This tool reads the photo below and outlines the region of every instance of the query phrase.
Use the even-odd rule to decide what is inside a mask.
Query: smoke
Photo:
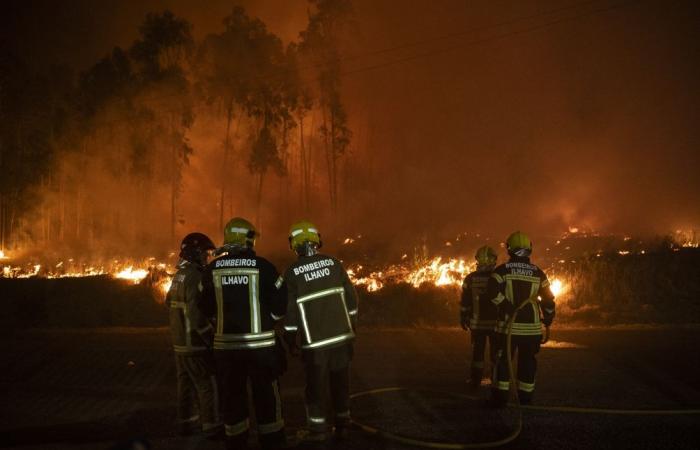
[[[554,235],[574,225],[604,232],[664,233],[677,228],[697,228],[700,223],[698,164],[700,80],[698,23],[700,12],[695,2],[632,2],[613,9],[617,2],[587,2],[558,13],[545,13],[562,7],[558,2],[402,2],[361,0],[355,2],[357,34],[347,45],[342,90],[353,138],[340,172],[340,208],[337,217],[329,212],[326,167],[317,130],[323,118],[317,110],[307,118],[305,136],[312,155],[312,205],[306,210],[299,189],[298,129],[293,130],[288,176],[267,175],[260,218],[263,251],[283,251],[288,224],[303,217],[317,221],[328,242],[359,233],[401,247],[409,247],[426,235],[453,236],[466,231],[481,231],[500,238],[516,228],[538,235]],[[84,71],[117,45],[128,47],[138,34],[138,26],[147,12],[168,9],[193,23],[196,40],[221,29],[221,19],[231,11],[230,1],[209,2],[206,9],[186,1],[151,0],[144,2],[75,2],[59,7],[51,2],[31,2],[31,14],[15,5],[15,25],[9,31],[31,61],[62,62]],[[168,229],[169,198],[166,186],[157,184],[159,164],[149,176],[129,181],[110,169],[118,166],[128,134],[115,130],[115,135],[93,138],[88,159],[77,160],[82,153],[73,151],[58,162],[62,176],[86,180],[88,199],[85,212],[95,218],[94,230],[110,230],[108,236],[92,236],[96,241],[125,242],[129,248],[160,248],[172,246]],[[210,233],[216,242],[222,240],[218,220],[218,191],[225,125],[221,113],[199,104],[187,139],[194,150],[185,169],[178,204],[177,237],[194,230]],[[256,179],[246,169],[250,125],[243,123],[234,139],[226,215],[256,218]],[[307,22],[307,2],[243,2],[250,15],[259,17],[285,42],[295,41]],[[114,106],[105,111],[103,120],[123,120]],[[39,196],[56,205],[64,200],[41,192]],[[420,44],[377,53],[412,41]],[[162,201],[138,203],[148,196]],[[458,37],[436,39],[452,32]]]

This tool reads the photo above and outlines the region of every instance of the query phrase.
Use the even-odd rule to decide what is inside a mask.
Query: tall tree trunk
[[[263,185],[265,173],[264,171],[260,171],[259,176],[257,190],[257,202],[256,221],[255,225],[261,230],[261,205],[262,201]]]
[[[307,164],[306,160],[307,158],[304,139],[304,126],[303,124],[304,114],[300,112],[299,117],[300,141],[300,167],[301,171],[300,184],[300,204],[301,204],[305,215],[308,214],[308,209],[307,192],[308,188],[307,183]]]
[[[224,222],[224,217],[226,186],[229,154],[230,138],[230,130],[232,118],[233,99],[230,99],[227,108],[227,114],[226,133],[224,143],[223,163],[221,169],[220,201],[219,222],[219,228],[223,230]]]
[[[333,219],[335,220],[337,215],[338,203],[337,194],[338,189],[337,168],[337,153],[335,135],[335,122],[336,124],[335,115],[333,109],[331,109],[331,147],[330,145],[331,152],[331,158],[332,166],[331,164],[332,174],[332,207]]]
[[[171,160],[171,184],[170,227],[170,238],[174,243],[175,237],[176,211],[176,202],[178,182],[177,177],[177,158],[178,158],[176,145],[173,138],[171,145],[172,151]],[[171,135],[174,139],[174,129],[173,118],[171,117],[170,129]]]
[[[64,166],[65,165],[61,164],[60,169],[59,192],[59,231],[58,233],[60,242],[64,242],[65,236],[66,205],[65,198],[65,171]]]
[[[333,183],[332,164],[331,159],[331,147],[330,149],[328,134],[329,136],[329,130],[327,124],[327,113],[324,107],[323,112],[324,145],[326,164],[327,168],[328,180],[329,198],[331,210],[333,210],[333,191],[332,187]]]
[[[4,196],[2,192],[0,192],[0,251],[4,251],[5,249],[6,238],[5,233],[5,223],[6,225],[5,216],[5,207]]]

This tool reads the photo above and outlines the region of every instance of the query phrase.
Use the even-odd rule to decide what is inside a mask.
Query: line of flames
[[[65,269],[66,264],[62,261],[52,266],[37,264],[29,264],[22,266],[4,265],[0,277],[7,278],[28,278],[37,277],[53,279],[62,278],[76,278],[100,276],[108,276],[115,279],[124,280],[135,285],[142,283],[150,276],[149,283],[165,296],[171,285],[174,268],[165,263],[155,262],[155,258],[150,258],[140,263],[120,263],[116,261],[109,265],[84,265],[79,268],[73,268]],[[9,259],[4,252],[0,252],[0,260]],[[69,259],[69,266],[73,262]]]
[[[415,289],[425,283],[435,286],[447,286],[460,287],[468,274],[475,270],[475,264],[464,259],[456,258],[444,259],[438,256],[423,264],[413,267],[402,265],[393,265],[384,269],[360,275],[363,271],[363,266],[359,265],[349,267],[347,271],[352,282],[357,286],[361,286],[369,292],[378,291],[388,284],[404,283],[411,284]],[[559,296],[568,290],[568,284],[560,277],[553,277],[550,281],[551,290],[555,296]]]

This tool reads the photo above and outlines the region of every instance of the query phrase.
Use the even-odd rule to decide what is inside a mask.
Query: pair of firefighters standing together
[[[336,438],[345,438],[350,422],[349,399],[349,365],[352,358],[358,307],[357,295],[345,270],[337,259],[318,253],[321,243],[320,234],[314,225],[305,221],[292,225],[289,236],[290,248],[300,257],[281,277],[270,262],[255,254],[254,246],[257,233],[251,222],[235,217],[224,229],[224,246],[217,250],[219,256],[209,264],[208,258],[216,246],[202,233],[192,233],[182,241],[179,266],[166,300],[169,306],[178,381],[178,417],[181,431],[187,433],[201,427],[206,434],[217,436],[222,430],[217,399],[222,401],[223,427],[227,449],[245,448],[248,440],[249,422],[247,387],[249,379],[255,410],[258,438],[263,449],[280,448],[285,442],[278,378],[286,368],[285,352],[275,331],[276,323],[284,323],[284,338],[291,354],[298,355],[300,345],[306,373],[306,414],[310,441],[323,442],[332,426],[325,416],[326,382],[330,385]],[[535,386],[536,357],[541,341],[541,324],[548,328],[554,317],[554,299],[545,273],[529,261],[532,243],[523,233],[515,232],[506,240],[510,261],[496,268],[496,253],[489,247],[481,247],[476,254],[477,270],[464,279],[461,300],[461,324],[472,332],[473,356],[471,371],[471,386],[477,389],[483,376],[485,347],[488,338],[494,372],[492,378],[492,404],[500,407],[507,402],[510,386],[505,344],[507,333],[512,332],[512,349],[518,353],[518,395],[521,403],[529,403]]]
[[[461,325],[466,330],[471,330],[473,350],[470,385],[473,390],[478,388],[483,377],[486,342],[489,341],[490,359],[493,369],[491,380],[492,394],[490,404],[495,407],[506,405],[510,388],[509,362],[507,352],[507,339],[510,332],[512,354],[517,351],[517,387],[518,399],[521,404],[530,404],[534,390],[537,364],[536,357],[542,342],[542,324],[546,327],[547,333],[555,315],[554,297],[546,274],[538,267],[530,262],[532,244],[528,236],[518,231],[508,237],[506,244],[510,260],[496,267],[497,256],[494,250],[487,246],[479,248],[476,253],[477,269],[466,277],[462,285],[461,308]]]
[[[285,438],[278,379],[286,369],[286,353],[275,331],[277,323],[283,323],[285,340],[290,353],[303,356],[306,374],[306,406],[309,442],[323,442],[328,438],[332,423],[325,417],[326,383],[330,384],[335,438],[345,438],[350,424],[349,399],[349,364],[352,358],[357,312],[357,295],[341,263],[335,258],[317,253],[322,244],[320,234],[314,225],[305,221],[292,225],[288,244],[299,257],[282,276],[268,260],[256,255],[254,248],[257,232],[251,223],[241,218],[234,218],[225,226],[224,246],[215,251],[219,256],[209,263],[208,259],[215,246],[207,236],[197,232],[186,236],[181,245],[180,261],[166,300],[169,306],[178,381],[178,419],[181,433],[186,434],[200,428],[212,438],[224,434],[226,449],[246,449],[250,426],[247,391],[249,381],[254,405],[258,439],[263,449],[276,449],[285,446]],[[223,419],[219,418],[219,398]]]

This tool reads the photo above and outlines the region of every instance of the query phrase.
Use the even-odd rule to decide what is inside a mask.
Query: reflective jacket
[[[288,342],[294,340],[298,330],[302,332],[301,348],[308,350],[337,347],[354,339],[355,335],[354,330],[358,312],[358,301],[357,294],[345,270],[336,258],[320,254],[310,256],[302,256],[286,270],[284,277],[287,287],[288,298],[287,315],[284,322]]]
[[[499,266],[494,270],[488,283],[488,297],[498,308],[498,317],[497,332],[506,334],[508,321],[517,307],[528,300],[533,299],[535,303],[524,307],[517,313],[512,329],[512,335],[542,335],[541,324],[548,326],[552,323],[555,315],[555,303],[546,274],[538,267],[530,262],[529,258],[521,257],[512,257],[508,262]]]
[[[212,344],[213,327],[198,307],[202,292],[202,267],[184,260],[178,262],[178,268],[166,297],[166,304],[169,310],[169,321],[174,350],[178,353],[188,355],[206,351]]]
[[[463,323],[468,320],[470,329],[472,330],[495,331],[497,320],[497,308],[490,300],[486,294],[488,282],[491,275],[491,270],[478,270],[467,275],[462,284],[461,307],[461,318]]]
[[[207,315],[216,319],[216,326],[213,346],[214,350],[247,350],[274,347],[276,342],[274,324],[284,316],[286,308],[286,298],[282,289],[282,280],[273,264],[261,257],[256,256],[253,250],[247,249],[234,254],[225,254],[211,262],[203,274],[203,282],[202,309]]]

